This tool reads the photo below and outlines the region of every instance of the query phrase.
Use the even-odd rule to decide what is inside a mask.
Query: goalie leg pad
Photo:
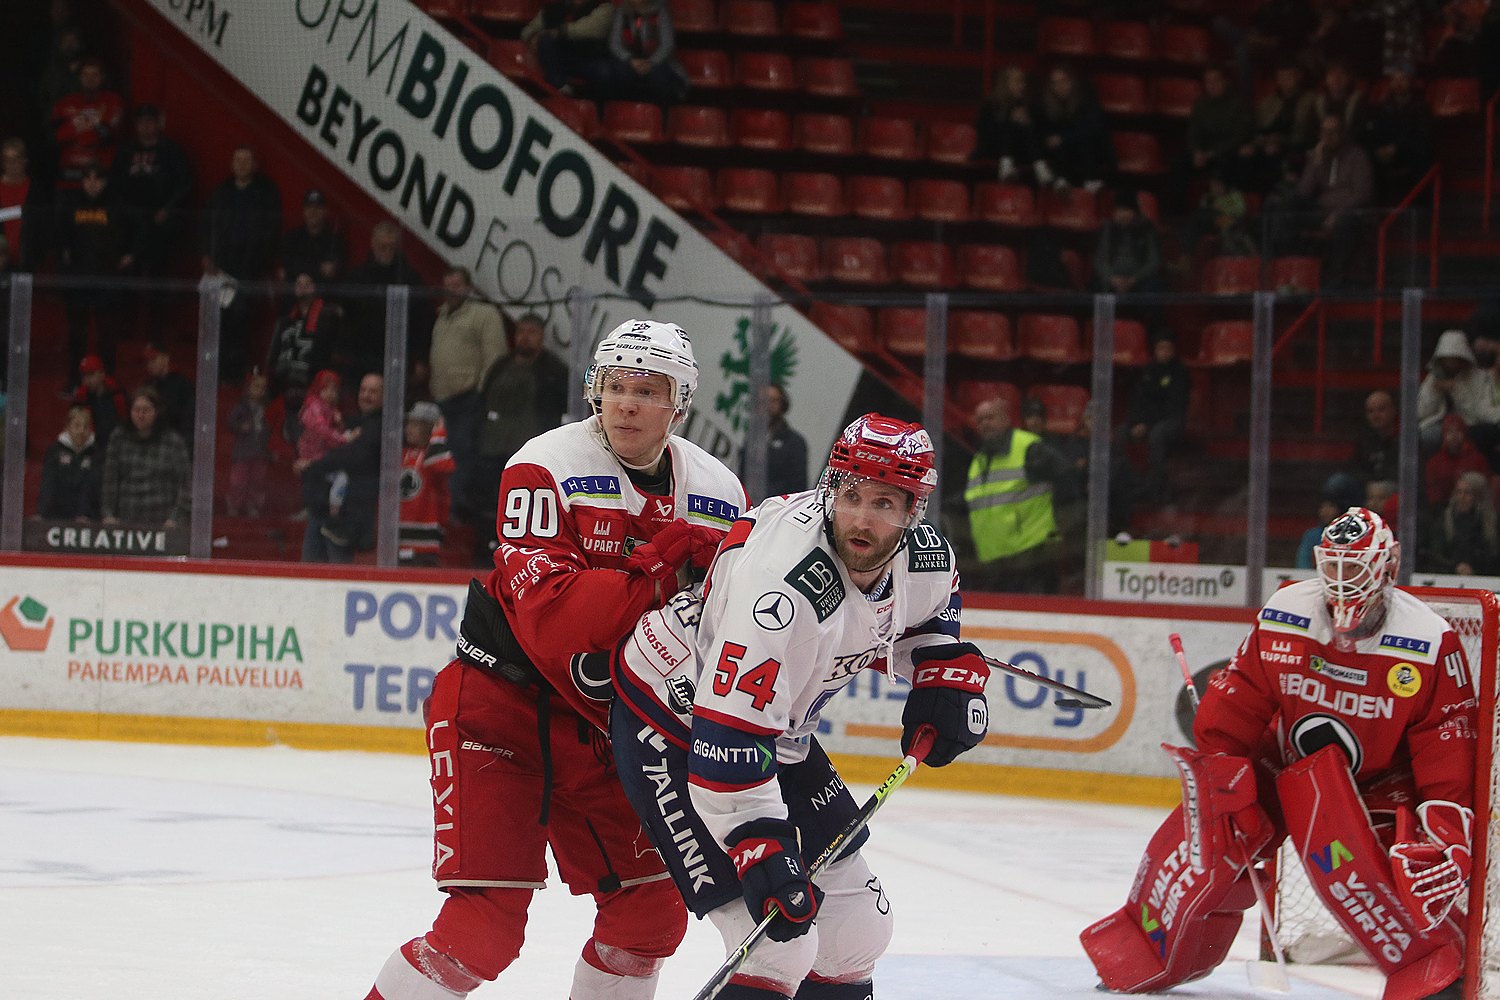
[[[1184,832],[1184,809],[1179,806],[1161,825],[1147,847],[1125,906],[1082,932],[1080,939],[1106,988],[1118,992],[1154,992],[1202,977],[1222,962],[1242,922],[1243,910],[1255,904],[1254,891],[1242,867],[1222,857],[1200,873],[1189,863],[1189,844]]]
[[[1344,752],[1334,747],[1327,747],[1287,767],[1277,778],[1277,789],[1290,836],[1312,887],[1329,911],[1365,953],[1388,977],[1384,1000],[1418,1000],[1450,983],[1461,967],[1462,941],[1453,924],[1443,924],[1424,935],[1395,890],[1390,863],[1352,778]]]

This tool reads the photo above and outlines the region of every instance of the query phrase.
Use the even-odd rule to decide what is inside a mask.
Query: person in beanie
[[[407,415],[404,428],[398,536],[398,558],[402,565],[437,566],[449,502],[446,486],[454,468],[452,455],[448,448],[440,411],[434,402],[416,402]]]

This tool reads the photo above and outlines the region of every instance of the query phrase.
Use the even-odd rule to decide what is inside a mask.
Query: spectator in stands
[[[161,416],[166,425],[182,436],[191,453],[194,439],[195,411],[195,392],[193,382],[181,373],[172,370],[170,354],[166,346],[159,341],[147,343],[143,353],[147,376],[144,384],[155,390],[161,403]]]
[[[29,160],[26,142],[18,137],[10,137],[0,144],[0,211],[19,208],[21,213],[0,224],[0,235],[4,235],[8,243],[10,260],[23,271],[33,271],[40,258],[40,243],[47,226],[44,204],[45,196],[43,185],[33,182],[29,173]]]
[[[1347,62],[1341,59],[1331,60],[1325,70],[1323,87],[1315,94],[1314,107],[1315,114],[1320,124],[1329,116],[1338,117],[1343,127],[1343,135],[1351,137],[1361,135],[1365,126],[1366,110],[1364,95]]]
[[[220,351],[220,380],[225,383],[242,381],[251,339],[250,327],[259,297],[239,291],[239,283],[261,281],[270,276],[280,229],[281,196],[274,182],[259,173],[255,152],[246,144],[234,149],[231,159],[231,176],[213,189],[205,216],[202,264],[204,274],[223,277],[227,283],[221,310]]]
[[[163,133],[161,112],[155,105],[143,104],[134,111],[134,138],[122,146],[113,164],[113,186],[126,206],[136,214],[142,229],[138,258],[138,272],[145,277],[159,278],[164,275],[186,226],[192,187],[192,170],[182,146]],[[160,320],[160,302],[150,314]]]
[[[1254,116],[1255,134],[1239,151],[1240,169],[1245,184],[1250,188],[1263,193],[1273,188],[1291,166],[1294,170],[1302,155],[1318,140],[1318,123],[1315,94],[1305,88],[1301,67],[1293,63],[1282,63],[1274,72],[1274,87],[1256,105]]]
[[[52,108],[52,129],[58,157],[58,190],[71,190],[79,188],[85,167],[95,163],[108,170],[114,159],[124,118],[125,103],[118,93],[104,89],[105,69],[102,61],[94,56],[82,60],[79,72],[79,89],[59,99]]]
[[[84,58],[82,34],[75,24],[57,24],[52,46],[40,83],[41,106],[39,110],[41,119],[49,118],[57,102],[80,89],[80,77]]]
[[[342,316],[340,306],[323,298],[314,279],[305,272],[297,275],[293,288],[294,300],[292,306],[273,331],[266,369],[270,378],[273,397],[281,397],[285,406],[284,436],[289,443],[296,444],[300,431],[296,423],[312,374],[332,365],[334,345],[339,335]]]
[[[531,49],[547,83],[565,94],[574,94],[575,79],[593,87],[603,82],[609,63],[607,46],[614,14],[613,5],[605,0],[548,0],[522,29],[520,37]]]
[[[1500,532],[1494,503],[1487,478],[1482,472],[1469,471],[1459,477],[1447,505],[1430,530],[1423,536],[1429,546],[1421,571],[1464,575],[1492,575],[1500,571]]]
[[[1469,438],[1468,429],[1460,416],[1451,412],[1442,418],[1440,447],[1426,460],[1424,471],[1424,498],[1428,508],[1442,508],[1447,504],[1460,477],[1468,471],[1488,475],[1489,465]]]
[[[1180,270],[1191,271],[1191,261],[1202,257],[1225,256],[1255,257],[1259,252],[1247,227],[1248,206],[1244,193],[1226,179],[1223,171],[1215,170],[1209,174],[1207,186],[1194,213],[1185,224],[1179,241],[1182,252]]]
[[[1371,480],[1365,487],[1363,506],[1380,514],[1391,523],[1396,523],[1399,503],[1398,484],[1393,480]]]
[[[229,414],[228,427],[232,435],[230,479],[226,502],[227,513],[232,517],[259,517],[266,507],[267,483],[272,456],[270,448],[271,427],[267,418],[268,378],[256,369],[247,378],[243,394]]]
[[[1415,91],[1411,67],[1402,67],[1388,76],[1386,95],[1371,109],[1362,142],[1371,152],[1376,175],[1379,200],[1384,204],[1394,204],[1406,195],[1433,163],[1432,121],[1426,103]]]
[[[432,394],[442,412],[456,468],[451,483],[454,518],[469,521],[482,509],[482,496],[476,489],[476,451],[481,412],[480,382],[495,362],[509,352],[501,312],[476,292],[468,269],[454,266],[443,276],[444,299],[433,327],[430,361],[430,383]]]
[[[1410,73],[1423,53],[1423,24],[1425,0],[1380,0],[1372,6],[1371,12],[1380,23],[1382,31],[1382,71],[1387,77],[1401,71]]]
[[[1097,290],[1118,294],[1164,292],[1160,241],[1155,226],[1139,212],[1137,193],[1132,189],[1121,189],[1116,192],[1109,220],[1101,227],[1094,256],[1094,280]]]
[[[74,405],[68,411],[65,428],[47,450],[43,462],[37,516],[48,519],[94,520],[100,517],[103,464],[103,456],[96,442],[91,414],[86,406]]]
[[[327,286],[338,280],[343,270],[346,253],[343,237],[331,223],[326,197],[320,189],[309,189],[303,197],[303,225],[288,231],[282,239],[282,265],[278,274],[283,280],[307,273],[321,285]]]
[[[1152,344],[1152,359],[1142,371],[1132,391],[1126,423],[1121,429],[1122,443],[1144,442],[1147,450],[1147,472],[1142,488],[1143,498],[1150,502],[1169,503],[1168,462],[1172,449],[1181,442],[1185,431],[1191,376],[1178,355],[1175,339],[1168,333],[1156,332]]]
[[[1355,439],[1353,455],[1348,466],[1330,476],[1323,488],[1324,493],[1339,501],[1339,511],[1361,504],[1365,484],[1373,480],[1395,480],[1399,473],[1399,421],[1395,398],[1387,390],[1373,390],[1364,401],[1364,425]]]
[[[170,528],[184,523],[190,511],[191,495],[190,460],[186,446],[181,437],[159,420],[160,402],[153,389],[142,387],[133,392],[130,403],[130,423],[116,428],[109,438],[104,466],[101,509],[104,523],[150,524]]]
[[[82,169],[81,190],[65,193],[59,212],[57,231],[59,267],[67,275],[102,280],[80,288],[69,288],[65,296],[70,364],[76,366],[88,351],[90,323],[97,339],[97,351],[110,371],[115,371],[117,346],[123,332],[125,294],[113,280],[132,274],[141,243],[141,230],[133,213],[109,190],[108,172],[97,162]]]
[[[293,467],[299,472],[334,449],[352,440],[351,432],[345,430],[339,403],[342,387],[339,375],[332,370],[324,369],[316,373],[299,410],[298,419],[301,428],[297,440],[297,460]]]
[[[1030,76],[1021,65],[1009,65],[997,74],[991,94],[981,105],[976,120],[976,143],[973,158],[985,160],[998,160],[998,180],[1008,182],[1019,177],[1022,170],[1041,161],[1041,146],[1037,127],[1035,97]]]
[[[385,307],[385,286],[402,285],[411,289],[407,310],[407,347],[409,363],[418,362],[426,366],[430,344],[432,306],[416,290],[424,283],[400,250],[400,228],[393,220],[381,220],[372,229],[368,257],[349,272],[346,284],[353,290],[347,295],[344,309],[347,317],[345,345],[353,377],[384,370],[386,312]]]
[[[1331,114],[1321,119],[1320,140],[1312,151],[1295,190],[1285,198],[1277,197],[1268,202],[1274,254],[1284,254],[1301,250],[1309,234],[1324,239],[1323,284],[1334,289],[1345,285],[1361,229],[1360,211],[1371,205],[1374,192],[1373,169],[1366,151],[1348,138],[1341,118]]]
[[[614,10],[607,45],[611,57],[605,93],[665,104],[677,103],[686,96],[688,89],[686,73],[675,58],[675,33],[670,12],[665,0],[623,0]]]
[[[308,562],[349,563],[355,550],[365,550],[373,546],[379,481],[384,381],[380,374],[367,374],[361,380],[357,396],[359,416],[348,443],[332,450],[302,471],[304,480],[311,478],[330,482],[341,473],[346,483],[339,511],[326,507],[311,511],[305,530],[302,560]]]
[[[1191,181],[1215,170],[1222,171],[1237,179],[1239,152],[1255,135],[1253,116],[1242,97],[1232,89],[1225,71],[1217,65],[1211,65],[1203,71],[1203,93],[1194,103],[1188,119],[1184,160],[1180,162],[1176,188],[1185,207],[1188,202]]]
[[[1476,368],[1474,355],[1464,331],[1452,329],[1441,334],[1432,354],[1428,374],[1420,385],[1417,402],[1420,442],[1424,453],[1437,449],[1441,439],[1443,418],[1453,412],[1463,420],[1481,453],[1494,464],[1490,456],[1496,440],[1495,426],[1500,424],[1500,408],[1496,407],[1490,374]]]
[[[436,567],[443,538],[443,528],[450,505],[447,493],[447,482],[453,470],[453,462],[441,425],[441,414],[435,403],[418,401],[408,412],[404,427],[398,534],[398,559],[401,565]]]
[[[1091,400],[1083,409],[1077,428],[1072,433],[1043,439],[1056,450],[1062,460],[1064,472],[1054,484],[1054,508],[1064,547],[1081,557],[1082,530],[1086,521],[1091,445],[1097,408]],[[1109,484],[1107,514],[1107,532],[1112,535],[1128,530],[1139,488],[1135,474],[1118,440],[1111,440],[1109,448]],[[1069,543],[1078,540],[1078,547]]]
[[[1102,113],[1097,101],[1085,88],[1072,68],[1066,65],[1057,65],[1048,73],[1047,84],[1041,99],[1038,131],[1041,143],[1041,157],[1033,166],[1038,182],[1061,189],[1079,185],[1091,192],[1097,192],[1114,172],[1115,160]]]
[[[102,359],[97,355],[89,354],[82,359],[78,367],[79,383],[73,395],[73,404],[87,407],[90,411],[95,432],[106,446],[114,429],[124,421],[126,416],[126,402],[124,394],[113,378],[107,374]]]
[[[788,424],[786,416],[790,408],[790,399],[784,387],[776,382],[764,387],[768,421],[765,496],[770,497],[801,492],[809,488],[807,476],[808,451],[805,438]],[[742,453],[740,468],[741,480],[745,475],[746,456]]]
[[[977,588],[1008,592],[1055,593],[1057,588],[1059,541],[1053,503],[1053,483],[1063,472],[1062,460],[1033,433],[1013,427],[1005,400],[996,397],[977,404],[972,417],[979,436],[979,448],[970,464],[964,498],[968,512],[971,535],[979,565],[965,575]]]
[[[1320,498],[1317,511],[1317,524],[1307,529],[1300,539],[1294,562],[1295,568],[1311,570],[1315,568],[1313,548],[1321,543],[1321,537],[1325,527],[1346,510],[1348,506],[1341,506],[1338,501],[1325,494]]]

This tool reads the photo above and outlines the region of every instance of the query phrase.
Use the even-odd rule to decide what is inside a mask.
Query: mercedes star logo
[[[778,631],[790,625],[794,615],[794,605],[787,595],[779,591],[764,593],[756,602],[753,609],[753,618],[759,626],[768,631]]]

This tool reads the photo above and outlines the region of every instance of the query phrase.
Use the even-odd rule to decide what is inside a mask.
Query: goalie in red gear
[[[1123,992],[1155,991],[1202,977],[1223,961],[1246,908],[1256,904],[1247,866],[1269,859],[1288,833],[1328,910],[1388,978],[1383,1000],[1416,1000],[1449,987],[1461,973],[1462,929],[1456,917],[1466,898],[1471,833],[1476,707],[1468,666],[1457,636],[1445,620],[1416,598],[1394,587],[1400,547],[1383,519],[1369,509],[1351,508],[1327,526],[1315,551],[1318,578],[1284,587],[1266,604],[1228,666],[1213,677],[1194,722],[1195,751],[1174,751],[1184,778],[1184,805],[1165,822],[1149,844],[1125,907],[1083,931],[1081,939],[1106,988]]]

